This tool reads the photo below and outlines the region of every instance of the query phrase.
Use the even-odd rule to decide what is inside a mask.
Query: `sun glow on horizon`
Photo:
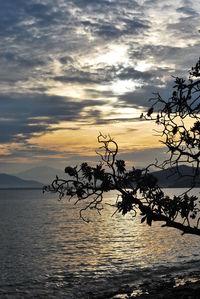
[[[91,126],[83,124],[78,128],[67,129],[70,123],[62,123],[56,126],[56,131],[51,132],[39,137],[35,137],[31,139],[31,143],[36,144],[40,144],[41,148],[46,148],[60,152],[65,152],[72,153],[85,156],[86,155],[94,155],[97,148],[98,148],[97,137],[100,131],[104,134],[108,134],[117,141],[121,152],[126,151],[143,150],[147,148],[162,147],[162,144],[159,143],[157,136],[152,136],[153,125],[151,125],[147,122],[132,122],[127,119],[123,121],[123,123],[110,120],[109,129],[107,127],[105,131],[105,125],[101,125]],[[61,128],[59,131],[59,125]],[[66,129],[62,129],[65,127]]]

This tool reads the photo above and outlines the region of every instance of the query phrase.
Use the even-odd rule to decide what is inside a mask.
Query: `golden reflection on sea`
[[[88,216],[92,222],[86,223],[79,218],[79,212],[80,206],[75,207],[64,200],[56,204],[62,206],[60,215],[56,222],[57,230],[54,234],[54,240],[60,250],[52,253],[51,259],[57,260],[57,263],[61,265],[69,263],[77,270],[81,267],[82,271],[95,270],[96,274],[111,270],[117,272],[119,268],[126,270],[135,267],[145,268],[150,266],[177,262],[181,260],[185,260],[192,254],[190,248],[199,248],[199,239],[193,236],[181,236],[180,232],[169,228],[161,228],[161,223],[153,223],[151,228],[144,223],[140,223],[139,217],[134,218],[131,214],[124,216],[117,213],[112,217],[112,215],[115,210],[106,204],[101,216],[94,211],[89,211]],[[113,203],[116,195],[111,191],[106,197],[106,202]],[[194,250],[194,258],[195,256],[195,249]]]

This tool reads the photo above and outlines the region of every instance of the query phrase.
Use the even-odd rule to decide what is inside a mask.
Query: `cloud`
[[[199,34],[198,29],[200,28],[199,13],[200,6],[197,0],[191,1],[183,0],[178,2],[170,0],[164,2],[157,0],[146,1],[124,0],[45,0],[41,1],[29,0],[7,0],[1,2],[0,17],[1,28],[0,85],[0,142],[5,145],[12,142],[21,143],[27,146],[29,153],[37,150],[27,144],[32,136],[40,136],[54,130],[62,129],[73,130],[79,127],[80,120],[86,125],[89,123],[94,127],[98,125],[108,125],[114,122],[121,123],[128,121],[128,117],[123,112],[124,108],[146,109],[149,105],[148,100],[154,92],[159,92],[163,97],[168,98],[170,94],[173,82],[172,75],[183,75],[194,64],[199,55]],[[137,120],[137,116],[129,117],[130,121]],[[67,128],[60,123],[64,122],[70,123]],[[44,148],[43,156],[48,155]],[[115,115],[115,109],[121,112]]]
[[[120,69],[119,67],[119,75],[115,76],[118,78],[122,80],[132,79],[133,80],[138,80],[142,79],[143,81],[150,80],[152,77],[152,73],[148,71],[139,71],[132,67],[128,67],[124,68],[122,65]]]
[[[142,21],[135,19],[137,20],[132,20],[124,18],[120,20],[122,24],[123,22],[123,27],[119,28],[117,22],[116,24],[112,24],[109,22],[104,22],[100,24],[97,23],[95,24],[90,23],[89,25],[87,21],[87,27],[90,27],[90,31],[91,31],[93,35],[97,35],[107,40],[108,39],[116,39],[122,36],[128,35],[131,34],[138,34],[142,31],[146,30],[150,27],[147,22]]]
[[[162,87],[156,87],[152,84],[148,84],[139,88],[132,92],[128,92],[120,96],[119,98],[123,101],[122,105],[128,105],[128,107],[133,107],[138,108],[138,106],[141,107],[145,107],[147,108],[153,103],[148,101],[152,98],[155,98],[155,93],[159,93],[163,99],[168,99],[171,95],[172,90],[174,83],[172,80]]]
[[[67,73],[60,76],[56,76],[52,78],[53,80],[62,82],[67,83],[77,83],[82,85],[87,84],[106,84],[111,83],[115,80],[117,79],[126,80],[130,79],[133,80],[140,80],[140,79],[144,81],[151,79],[153,73],[149,72],[142,72],[137,70],[133,67],[126,67],[125,68],[123,64],[119,64],[115,66],[112,66],[98,67],[94,70],[92,70],[86,69],[86,70],[73,67],[69,68],[63,72]]]
[[[180,6],[182,7],[177,8],[176,12],[177,10],[177,12],[182,13],[184,14],[192,17],[193,16],[198,16],[199,14],[192,8],[188,6]]]
[[[73,100],[66,97],[50,96],[43,94],[15,94],[13,95],[0,95],[0,102],[1,107],[0,114],[0,123],[1,129],[0,138],[0,142],[4,143],[9,142],[21,142],[29,139],[29,138],[53,131],[51,127],[52,124],[58,124],[62,121],[74,122],[84,120],[84,118],[80,113],[87,107],[93,107],[100,103],[100,101],[91,101],[85,100],[81,102],[74,102]],[[71,129],[71,126],[65,129]],[[89,118],[89,115],[85,116]]]

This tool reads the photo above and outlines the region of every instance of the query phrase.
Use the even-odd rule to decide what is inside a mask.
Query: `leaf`
[[[143,223],[146,219],[146,215],[141,219],[141,223]]]
[[[152,217],[151,216],[147,216],[147,223],[150,227],[152,224]]]
[[[176,91],[173,91],[173,97],[176,97],[177,95]]]

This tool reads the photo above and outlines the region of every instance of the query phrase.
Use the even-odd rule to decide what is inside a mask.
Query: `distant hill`
[[[20,178],[26,180],[26,179],[30,180],[34,180],[39,181],[45,185],[45,184],[49,184],[55,179],[56,175],[61,178],[62,178],[66,177],[66,173],[65,175],[64,170],[57,169],[50,167],[46,166],[43,166],[39,167],[35,167],[22,172],[15,174]]]
[[[192,178],[188,176],[194,174],[194,172],[193,168],[185,165],[181,165],[179,168],[180,174],[184,177],[180,177],[179,174],[176,173],[176,169],[173,167],[169,169],[157,171],[152,173],[158,179],[158,183],[161,187],[166,188],[186,188],[191,186],[192,182]],[[197,179],[198,182],[197,183],[196,187],[200,187],[200,175]]]
[[[10,189],[19,188],[42,188],[43,184],[39,183],[41,182],[30,180],[23,180],[15,176],[2,173],[0,173],[0,188],[2,189],[6,189],[6,188]]]
[[[41,166],[43,167],[38,167],[32,168],[26,171],[18,173],[17,176],[10,175],[6,174],[0,174],[0,188],[42,188],[44,184],[49,184],[55,179],[56,175],[61,178],[68,178],[68,176],[61,170],[46,166]],[[157,176],[159,186],[163,188],[186,188],[191,186],[191,178],[187,176],[181,177],[176,173],[175,168],[169,168],[171,169],[157,171],[152,173],[156,178]],[[193,174],[193,168],[185,165],[179,167],[180,174],[185,175],[189,175]],[[199,183],[195,186],[200,187],[200,177],[200,175],[198,179]]]

